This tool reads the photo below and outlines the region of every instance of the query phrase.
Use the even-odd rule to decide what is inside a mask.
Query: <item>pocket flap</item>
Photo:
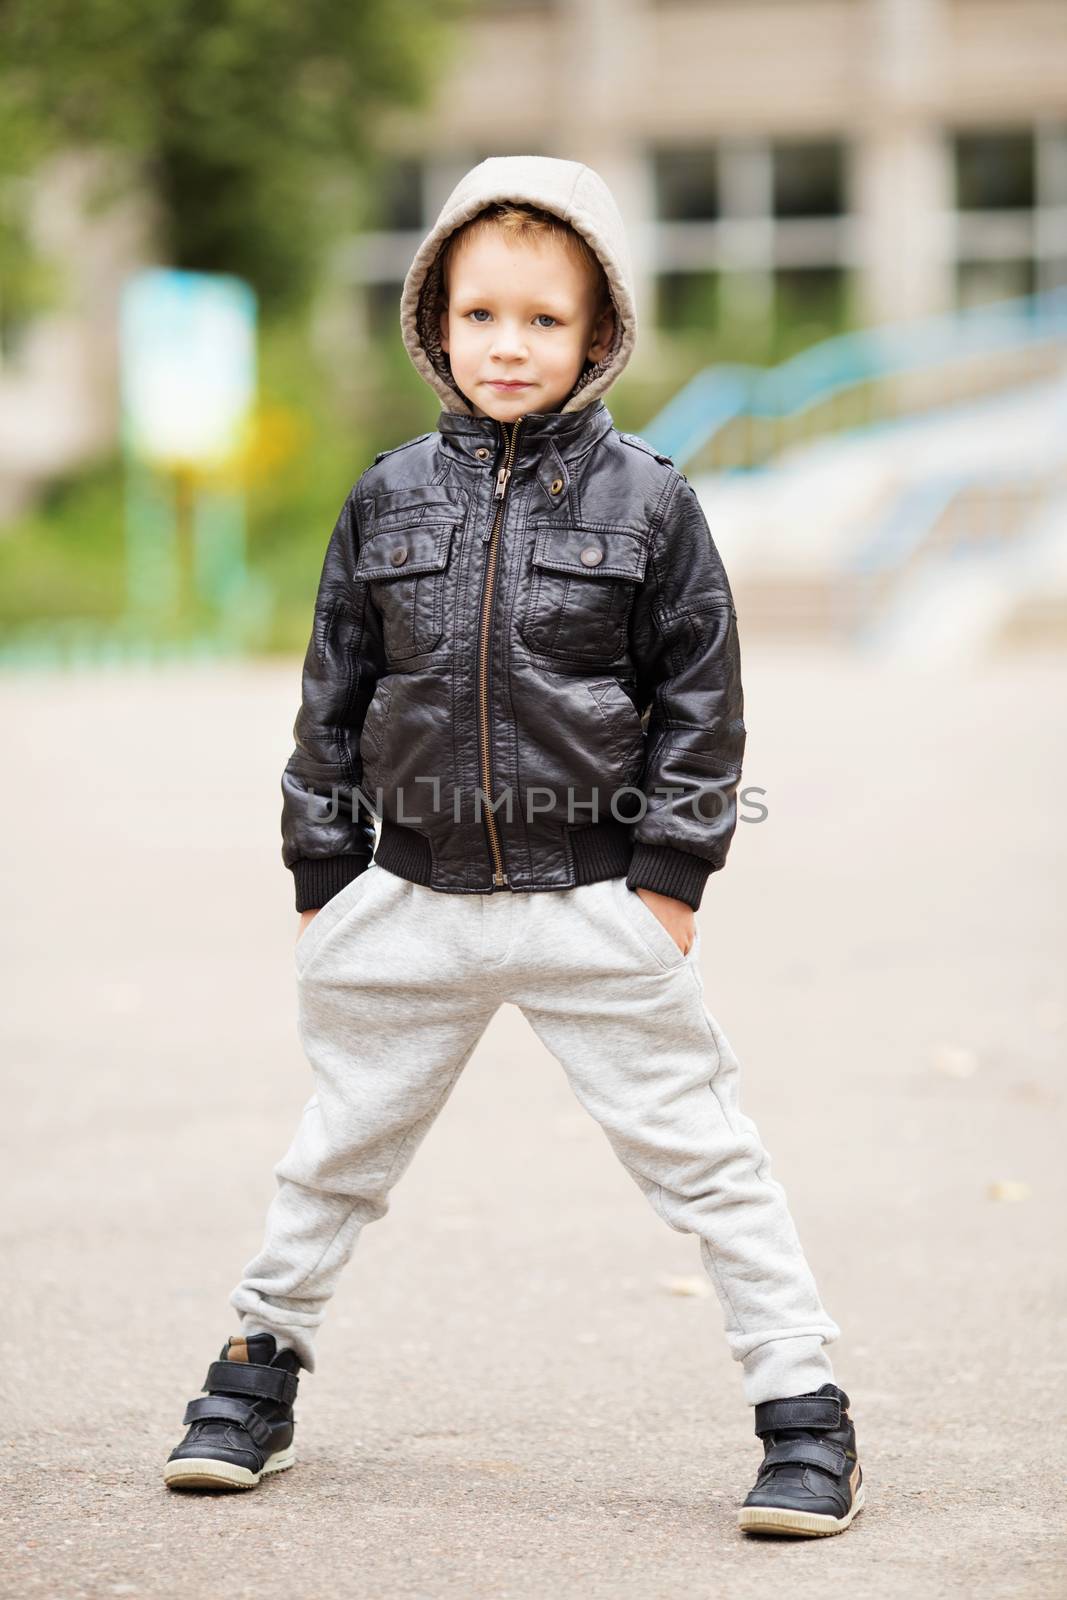
[[[355,570],[357,580],[375,581],[407,578],[421,574],[442,570],[448,565],[450,546],[456,525],[451,522],[444,526],[432,525],[401,526],[376,533],[362,543]]]
[[[643,582],[648,552],[647,542],[636,533],[619,530],[590,531],[572,527],[550,526],[537,531],[532,560],[535,567],[587,578],[622,578],[638,583]]]
[[[463,516],[463,507],[454,488],[437,484],[419,485],[415,484],[396,490],[378,492],[373,497],[373,522],[375,527],[386,523],[390,526],[428,522],[438,523],[455,521]]]

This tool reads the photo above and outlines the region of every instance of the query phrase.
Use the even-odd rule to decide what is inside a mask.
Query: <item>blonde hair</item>
[[[447,279],[450,260],[456,248],[462,240],[497,228],[509,242],[521,243],[557,238],[590,270],[595,286],[595,303],[597,316],[614,304],[601,260],[588,242],[578,231],[555,214],[531,206],[500,202],[488,207],[453,232],[442,247],[438,260],[442,308],[447,297]]]

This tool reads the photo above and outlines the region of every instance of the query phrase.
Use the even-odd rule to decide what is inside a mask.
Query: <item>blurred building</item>
[[[29,227],[35,248],[58,282],[54,305],[19,325],[13,339],[5,323],[0,329],[0,524],[24,511],[44,483],[117,447],[119,411],[118,308],[122,285],[128,273],[150,259],[154,216],[151,197],[129,192],[102,211],[92,204],[96,185],[116,172],[97,152],[71,148],[47,160],[30,179]]]
[[[393,327],[399,287],[414,247],[459,174],[487,154],[538,153],[577,157],[597,167],[616,191],[631,231],[645,329],[684,330],[764,323],[771,315],[812,323],[816,332],[927,314],[1067,284],[1067,4],[1059,0],[495,0],[470,12],[428,112],[392,116],[382,134],[393,159],[377,231],[357,242],[348,260],[373,325]]]
[[[1067,0],[471,0],[427,109],[383,116],[379,143],[388,160],[375,192],[377,224],[339,252],[345,343],[369,331],[395,340],[400,286],[414,250],[458,176],[487,154],[546,153],[586,160],[604,174],[620,201],[630,230],[643,332],[628,379],[653,379],[648,412],[700,364],[744,349],[749,359],[773,359],[764,331],[772,325],[792,329],[794,348],[850,327],[914,317],[1067,284]],[[117,428],[116,320],[119,290],[126,274],[150,258],[151,199],[96,217],[83,204],[93,159],[73,150],[34,177],[33,234],[69,287],[65,303],[20,330],[16,348],[0,346],[0,523],[26,505],[39,485],[115,445]]]
[[[487,154],[547,153],[585,160],[603,173],[620,201],[632,241],[643,330],[627,381],[643,385],[641,427],[657,407],[655,384],[675,392],[695,369],[722,358],[766,362],[844,330],[906,322],[1067,286],[1067,3],[1063,0],[498,0],[470,11],[429,111],[390,118],[382,138],[392,160],[378,230],[352,244],[348,276],[371,329],[394,332],[400,285],[413,251],[458,176]],[[972,317],[959,362],[929,332],[910,372],[886,377],[874,413],[887,423],[886,392],[895,389],[896,424],[846,438],[834,430],[840,374],[817,377],[780,420],[786,435],[796,421],[796,447],[775,456],[775,471],[734,476],[686,462],[727,559],[747,638],[835,638],[856,648],[926,665],[977,658],[1010,644],[1067,642],[1067,375],[1063,334],[1022,327],[980,350]],[[717,440],[758,438],[769,425],[743,410]],[[805,436],[827,430],[825,449]]]

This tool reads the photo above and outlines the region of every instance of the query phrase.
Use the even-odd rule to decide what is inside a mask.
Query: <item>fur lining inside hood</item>
[[[412,362],[449,411],[474,414],[452,377],[447,354],[442,351],[435,308],[441,291],[440,252],[449,235],[490,205],[505,202],[532,205],[558,216],[584,237],[603,265],[614,307],[615,331],[611,350],[599,363],[587,365],[559,412],[572,412],[590,404],[607,390],[625,368],[635,344],[636,322],[628,247],[622,218],[610,190],[596,171],[578,162],[534,155],[487,158],[463,177],[445,203],[434,226],[420,246],[405,279],[401,302],[401,334]]]

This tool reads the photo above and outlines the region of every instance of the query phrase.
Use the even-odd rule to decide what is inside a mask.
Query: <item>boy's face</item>
[[[446,309],[441,313],[441,345],[449,355],[454,379],[478,415],[509,423],[528,413],[553,412],[567,399],[587,359],[598,361],[609,351],[613,329],[612,310],[597,314],[591,269],[562,240],[549,236],[534,242],[510,243],[499,229],[490,227],[460,240],[449,260]]]

